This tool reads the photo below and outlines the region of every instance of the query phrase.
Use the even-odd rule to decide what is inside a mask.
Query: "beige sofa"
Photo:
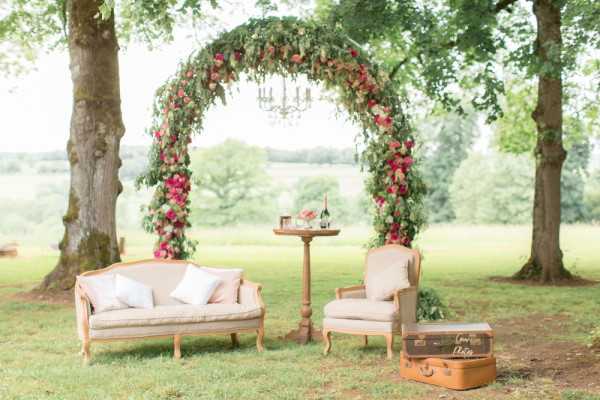
[[[244,280],[241,281],[238,296],[238,304],[210,304],[199,306],[184,304],[169,296],[182,279],[189,261],[151,259],[127,263],[118,263],[103,269],[86,272],[82,276],[118,273],[152,287],[155,307],[151,309],[130,308],[94,313],[90,300],[80,280],[76,280],[75,299],[78,335],[82,343],[82,353],[86,362],[90,361],[90,343],[95,342],[147,338],[174,337],[174,358],[181,358],[180,346],[182,337],[188,335],[205,335],[230,334],[233,346],[238,344],[238,333],[247,332],[257,332],[256,344],[258,351],[263,351],[264,324],[265,308],[261,295],[261,285]]]

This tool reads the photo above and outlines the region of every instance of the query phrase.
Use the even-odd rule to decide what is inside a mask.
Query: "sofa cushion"
[[[152,288],[137,281],[119,274],[116,274],[115,279],[115,285],[116,295],[119,300],[131,307],[138,308],[146,308],[150,309],[154,307],[153,294]]]
[[[378,301],[390,300],[396,290],[410,287],[408,272],[408,266],[409,262],[408,258],[402,258],[389,263],[387,267],[376,270],[368,270],[365,281],[366,297],[371,300]]]
[[[396,310],[394,303],[390,301],[375,301],[364,299],[348,298],[350,299],[343,299],[335,300],[327,304],[324,309],[325,317],[337,319],[352,319],[376,321],[394,321],[399,316]]]
[[[102,312],[121,309],[128,308],[128,305],[122,302],[117,298],[115,276],[114,274],[98,274],[100,275],[84,276],[80,276],[76,278],[89,298],[96,312]]]
[[[191,264],[187,266],[187,267],[184,277],[171,294],[172,297],[184,303],[194,305],[206,305],[216,289],[222,282],[221,278]]]
[[[243,320],[257,318],[261,316],[262,310],[257,305],[227,304],[209,304],[205,305],[189,305],[157,306],[152,309],[144,309],[130,308],[94,314],[90,317],[90,329],[106,329],[119,327],[165,325],[194,323],[218,321]]]
[[[208,302],[211,303],[218,303],[231,304],[238,303],[238,293],[243,273],[243,269],[230,269],[220,268],[202,267],[203,270],[220,278],[222,281],[212,295]]]

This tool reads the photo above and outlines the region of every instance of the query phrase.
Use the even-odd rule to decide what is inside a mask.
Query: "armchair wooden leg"
[[[387,346],[387,359],[390,360],[393,358],[393,340],[394,342],[393,334],[391,333],[385,335],[386,342]]]
[[[180,359],[181,357],[181,335],[174,335],[174,359]]]
[[[368,335],[364,335],[363,338],[363,344],[365,347],[368,346]]]
[[[260,325],[262,326],[257,330],[257,337],[256,341],[257,351],[259,352],[263,352],[264,350],[264,341],[263,343],[264,337],[264,326]]]
[[[82,342],[82,346],[81,353],[83,356],[83,360],[84,364],[89,364],[91,360],[90,342],[89,340]]]
[[[323,338],[325,343],[325,347],[323,353],[325,355],[326,355],[330,352],[331,348],[331,331],[325,330],[323,330]]]
[[[235,348],[239,347],[239,338],[238,333],[231,333],[230,335],[231,337],[232,347]]]

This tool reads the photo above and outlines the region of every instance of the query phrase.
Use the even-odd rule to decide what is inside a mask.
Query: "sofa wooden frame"
[[[84,315],[81,321],[77,321],[82,334],[81,342],[82,340],[81,352],[85,364],[89,363],[91,359],[91,342],[127,341],[131,340],[167,338],[173,337],[174,349],[174,358],[177,359],[181,358],[181,342],[183,336],[204,336],[226,334],[230,335],[233,347],[237,347],[239,343],[238,333],[257,333],[256,344],[257,350],[260,352],[264,351],[264,320],[266,313],[266,309],[261,293],[263,285],[242,279],[239,286],[244,285],[253,287],[255,299],[261,310],[259,324],[259,328],[250,328],[216,331],[167,335],[147,335],[96,339],[92,339],[89,334],[89,320],[91,313],[91,302],[79,280],[76,281],[75,288],[75,301],[78,302]],[[145,263],[154,263],[158,262],[166,264],[190,264],[198,266],[197,264],[186,260],[166,260],[146,259],[137,261],[116,263],[104,268],[85,272],[78,276],[91,276],[101,274],[114,269]]]
[[[389,244],[381,247],[370,249],[365,257],[364,270],[364,275],[365,279],[368,269],[368,262],[369,256],[377,252],[384,251],[393,248],[412,254],[414,258],[414,273],[412,277],[409,275],[411,286],[407,288],[398,290],[393,295],[393,300],[396,311],[400,313],[400,306],[403,296],[412,292],[416,292],[417,298],[416,304],[418,304],[418,288],[421,272],[421,256],[418,250],[409,248],[395,244]],[[401,335],[401,327],[398,329],[394,329],[390,332],[366,330],[358,330],[330,328],[328,329],[324,327],[322,332],[324,340],[325,346],[323,353],[325,356],[330,352],[332,344],[331,337],[332,332],[363,336],[363,344],[368,346],[368,336],[382,336],[385,338],[387,347],[387,358],[392,360],[393,352],[394,335]],[[353,286],[337,288],[335,290],[337,300],[345,298],[348,294],[366,291],[366,286],[362,284]]]

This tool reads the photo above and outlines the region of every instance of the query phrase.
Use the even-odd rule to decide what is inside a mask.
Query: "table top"
[[[340,233],[340,229],[323,229],[317,228],[313,229],[299,228],[288,228],[282,229],[278,228],[274,228],[273,231],[276,235],[283,235],[304,237],[325,236],[336,236]]]

